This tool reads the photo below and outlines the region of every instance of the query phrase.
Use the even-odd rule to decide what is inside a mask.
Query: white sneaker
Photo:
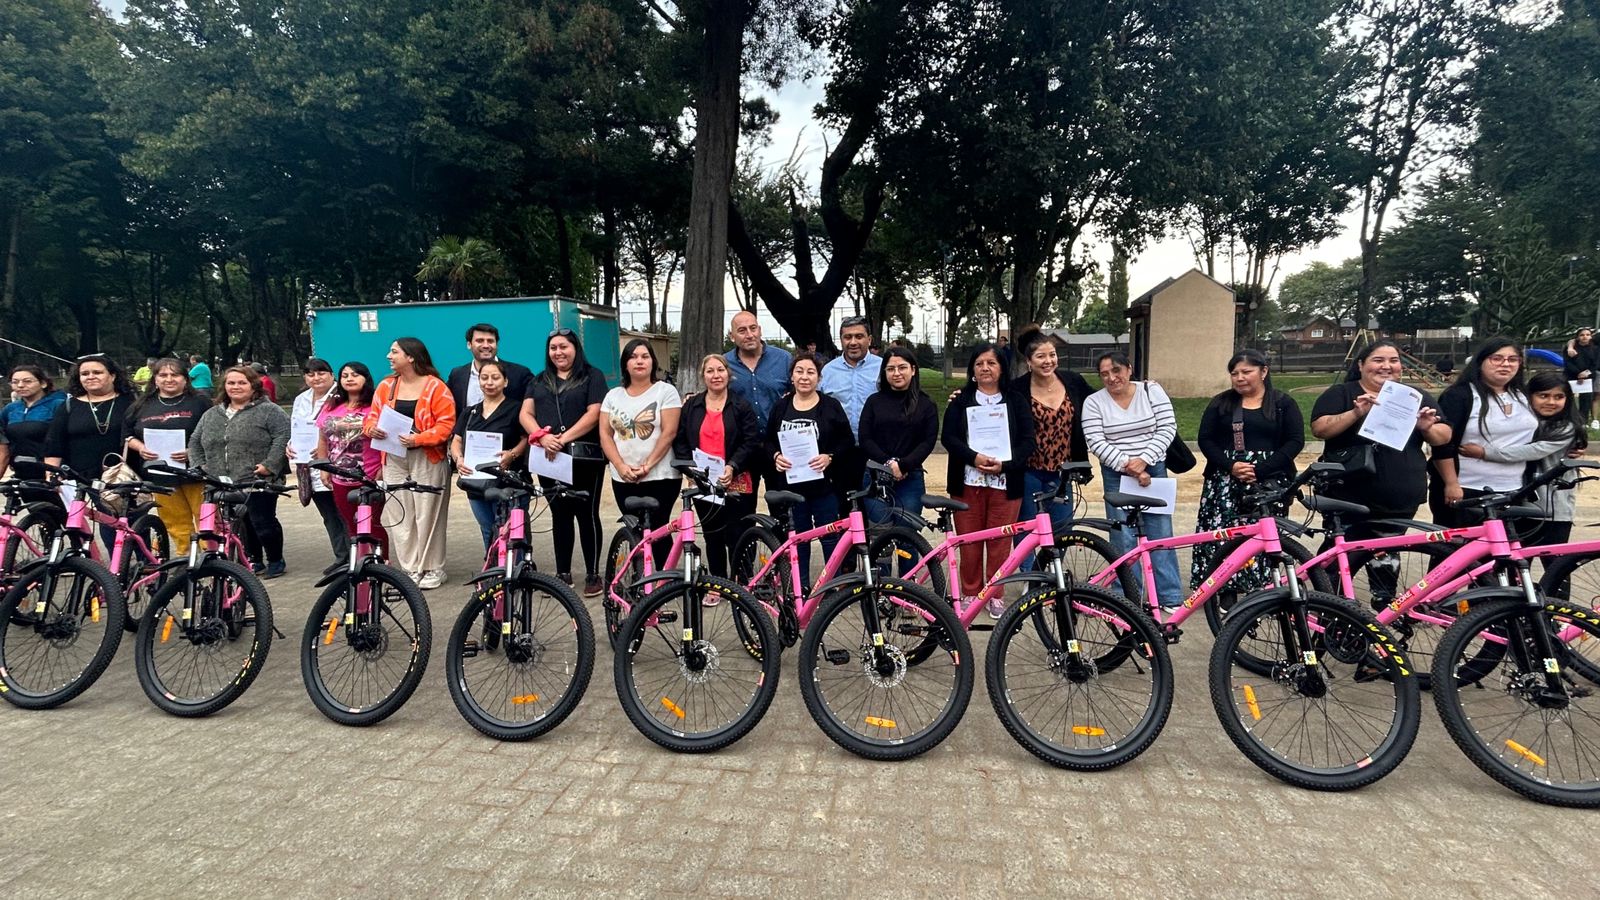
[[[1595,420],[1591,420],[1588,426],[1591,430],[1600,430],[1600,418]]]
[[[987,610],[989,617],[993,620],[998,620],[1004,612],[1007,604],[1003,598],[994,598],[987,602]]]
[[[422,574],[417,583],[419,588],[423,590],[430,590],[438,588],[444,583],[445,577],[445,572],[441,569],[428,571]]]

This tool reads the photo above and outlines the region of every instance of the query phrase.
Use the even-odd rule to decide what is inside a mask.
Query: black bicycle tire
[[[774,565],[765,584],[755,584],[755,576],[765,563],[757,558],[748,558],[753,548],[759,545],[769,552],[768,558],[780,548],[783,542],[779,536],[763,526],[755,526],[743,532],[735,542],[730,553],[730,579],[753,594],[760,604],[764,588],[771,590],[770,604],[777,619],[777,632],[782,646],[786,649],[798,642],[801,631],[795,610],[797,589],[792,583],[792,574],[786,560]]]
[[[1600,808],[1600,773],[1588,789],[1555,788],[1548,780],[1530,776],[1505,763],[1478,738],[1477,724],[1489,717],[1469,714],[1461,705],[1462,685],[1455,676],[1454,663],[1469,642],[1496,622],[1536,614],[1535,627],[1544,627],[1543,616],[1564,618],[1581,629],[1590,644],[1600,637],[1600,614],[1579,604],[1551,603],[1533,610],[1521,599],[1478,602],[1447,631],[1441,640],[1434,662],[1434,703],[1449,736],[1474,765],[1501,785],[1529,799],[1549,805],[1577,808]],[[1503,684],[1482,684],[1484,672],[1478,671],[1467,683],[1474,698],[1487,696],[1487,692],[1505,691]],[[1541,745],[1533,742],[1512,747],[1513,739],[1506,737],[1500,745],[1523,757],[1540,756]],[[1552,721],[1571,721],[1570,706],[1567,716],[1543,719],[1547,730]],[[1570,665],[1572,656],[1569,652],[1557,664]],[[1531,674],[1542,680],[1544,669]],[[1596,718],[1593,712],[1583,717],[1589,721]],[[1485,655],[1479,654],[1473,662],[1481,662]],[[1558,644],[1558,652],[1571,649]],[[1547,768],[1549,759],[1541,759]]]
[[[799,654],[800,691],[812,718],[829,738],[856,755],[875,760],[904,760],[926,753],[950,735],[961,720],[969,703],[975,675],[970,639],[950,604],[934,597],[918,585],[887,578],[870,586],[863,584],[822,601],[801,638]],[[847,608],[864,603],[876,603],[883,596],[894,596],[897,604],[911,604],[926,611],[950,645],[956,671],[952,691],[930,725],[910,737],[876,741],[867,739],[837,723],[817,681],[818,653],[829,624]],[[893,730],[896,723],[889,717],[873,716],[887,722],[883,727]],[[929,662],[907,667],[902,671],[922,670]]]
[[[903,525],[892,525],[876,530],[868,545],[868,556],[876,563],[888,552],[891,541],[902,547],[895,552],[904,559],[907,554],[914,557],[907,562],[914,563],[927,558],[933,551],[932,545],[919,531]],[[948,601],[951,596],[948,582],[947,563],[943,557],[929,562],[914,579],[898,571],[879,570],[879,576],[901,579],[919,585],[937,597]]]
[[[1104,561],[1094,572],[1086,574],[1069,569],[1075,583],[1089,584],[1091,578],[1110,568],[1120,556],[1112,547],[1109,540],[1092,531],[1068,523],[1066,529],[1055,532],[1055,546],[1058,551],[1071,546],[1084,547],[1091,551],[1097,559]],[[1137,604],[1137,599],[1140,595],[1139,580],[1132,564],[1126,564],[1117,570],[1115,584],[1123,597]],[[1108,586],[1100,589],[1111,590]]]
[[[141,687],[152,703],[167,713],[184,718],[205,717],[224,709],[242,697],[263,669],[272,645],[274,629],[270,599],[264,585],[248,568],[225,558],[215,557],[201,562],[198,567],[176,570],[152,596],[142,617],[135,645],[135,667]],[[191,580],[225,576],[240,585],[242,602],[253,611],[255,619],[250,648],[236,677],[209,697],[192,700],[178,700],[166,687],[155,667],[153,647],[161,627],[157,624],[161,614]],[[230,644],[235,640],[230,626]]]
[[[0,601],[0,697],[20,708],[38,710],[58,707],[74,699],[90,688],[106,670],[116,653],[124,632],[123,619],[127,613],[115,577],[104,566],[85,557],[68,556],[55,563],[43,563],[22,573]],[[8,660],[7,648],[13,631],[21,627],[31,627],[31,613],[18,615],[18,605],[29,596],[37,578],[51,569],[59,572],[70,572],[88,579],[101,593],[106,621],[100,643],[78,674],[57,689],[44,693],[32,693],[16,683],[15,664]]]
[[[532,722],[515,725],[491,716],[472,695],[463,672],[466,647],[475,627],[491,606],[495,590],[492,582],[487,584],[464,605],[453,626],[445,657],[447,685],[453,702],[464,719],[478,732],[501,741],[524,741],[536,738],[556,728],[576,709],[590,683],[595,655],[595,639],[589,614],[581,600],[571,588],[553,576],[531,571],[518,576],[505,588],[508,599],[518,589],[536,589],[554,598],[572,619],[577,643],[573,675],[559,702],[548,712]],[[507,653],[507,643],[503,637],[498,653]]]
[[[1368,785],[1384,777],[1402,762],[1415,741],[1420,721],[1420,693],[1416,680],[1392,635],[1378,623],[1372,613],[1340,597],[1317,591],[1306,592],[1302,601],[1308,617],[1315,616],[1322,630],[1317,634],[1326,641],[1328,627],[1343,618],[1346,654],[1354,641],[1361,662],[1387,673],[1368,681],[1384,680],[1395,685],[1395,713],[1379,747],[1363,750],[1366,756],[1331,771],[1317,771],[1284,760],[1265,747],[1260,728],[1245,724],[1236,707],[1231,672],[1237,646],[1260,620],[1259,612],[1275,611],[1279,615],[1294,615],[1295,603],[1285,590],[1253,595],[1225,620],[1214,645],[1208,667],[1208,683],[1216,715],[1229,739],[1256,766],[1287,783],[1312,790],[1345,791]],[[1337,653],[1322,643],[1317,665],[1325,668],[1330,657],[1342,663]],[[1254,695],[1247,684],[1241,688],[1253,714],[1257,716]],[[1247,667],[1240,666],[1257,678],[1267,678]]]
[[[625,616],[617,603],[609,594],[620,563],[642,539],[640,532],[630,526],[624,525],[616,530],[608,545],[603,580],[602,606],[608,643],[614,651],[618,644],[618,634]]]
[[[1058,767],[1080,771],[1100,771],[1125,764],[1147,750],[1159,736],[1169,716],[1174,695],[1172,663],[1159,628],[1134,602],[1091,585],[1074,585],[1065,592],[1054,586],[1038,587],[1007,608],[991,634],[985,662],[985,681],[992,705],[1003,726],[1017,742],[1040,759]],[[1042,644],[1050,643],[1048,629],[1040,621],[1057,603],[1094,602],[1133,627],[1116,642],[1143,648],[1153,676],[1153,689],[1144,716],[1128,736],[1114,737],[1100,752],[1084,752],[1060,746],[1037,732],[1018,711],[1006,665],[1014,639],[1024,630],[1040,635]],[[1075,734],[1093,738],[1095,725],[1072,726]],[[1125,658],[1096,677],[1120,669]],[[1059,641],[1052,652],[1060,652]]]
[[[781,662],[781,649],[772,618],[748,592],[730,580],[704,574],[692,584],[680,581],[660,584],[632,610],[622,629],[618,652],[614,656],[613,673],[618,699],[631,723],[649,740],[676,753],[701,753],[724,749],[746,736],[763,719],[777,691]],[[734,612],[735,632],[743,646],[733,652],[743,653],[758,663],[762,671],[751,701],[734,721],[697,737],[662,727],[635,688],[634,665],[641,641],[648,639],[656,612],[671,603],[701,603],[710,592],[717,593],[719,604]],[[675,715],[688,720],[692,711],[689,700],[682,698],[661,699]],[[754,648],[744,642],[756,641]]]
[[[124,585],[124,601],[128,611],[125,621],[126,631],[135,633],[149,598],[160,587],[160,582],[142,589],[143,599],[136,599],[133,593],[127,589],[135,578],[145,573],[141,570],[147,563],[138,557],[136,548],[131,540],[124,543],[123,558],[118,566],[122,573],[121,580]],[[165,525],[157,516],[148,514],[131,523],[130,529],[144,539],[151,552],[160,563],[171,559],[171,541]]]
[[[339,703],[322,676],[322,668],[318,663],[320,646],[327,646],[329,612],[345,599],[349,576],[330,583],[311,608],[302,638],[300,662],[303,682],[310,698],[318,710],[331,720],[343,725],[361,727],[377,724],[397,712],[412,696],[424,677],[431,653],[432,625],[428,606],[420,589],[406,574],[389,565],[370,563],[362,567],[359,577],[385,583],[393,588],[409,610],[414,628],[411,653],[402,677],[382,699],[363,707],[354,707]],[[343,628],[339,628],[334,640],[344,640]],[[376,595],[383,596],[381,589]]]
[[[25,507],[12,522],[13,528],[24,532],[43,525],[38,544],[43,552],[48,553],[52,535],[64,528],[65,520],[64,512],[58,507],[49,504],[35,503]],[[16,558],[23,546],[19,540],[9,540],[6,545],[3,559],[0,559],[0,571],[8,580],[18,574],[19,568],[24,567],[33,560],[24,560],[20,567]]]

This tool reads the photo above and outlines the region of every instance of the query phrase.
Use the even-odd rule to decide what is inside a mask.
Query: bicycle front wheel
[[[426,670],[431,647],[432,621],[422,592],[408,576],[388,565],[368,564],[354,580],[342,579],[329,585],[310,610],[301,645],[301,671],[308,694],[320,712],[339,724],[365,727],[382,721],[400,709],[414,693]]]
[[[182,717],[202,717],[224,709],[244,694],[264,666],[273,638],[272,610],[264,585],[247,568],[223,558],[212,558],[194,568],[176,571],[151,597],[141,621],[135,645],[135,665],[141,687],[152,702],[167,713]]]
[[[614,659],[615,686],[625,713],[642,734],[659,745],[678,752],[705,752],[723,748],[742,738],[763,718],[776,692],[782,653],[771,616],[748,592],[727,580],[706,575],[693,582],[663,583],[633,609],[622,629],[619,650]],[[697,608],[700,624],[696,632],[685,626]]]
[[[821,604],[803,635],[799,655],[800,690],[812,718],[832,740],[859,756],[881,760],[905,760],[932,749],[953,731],[967,708],[975,676],[970,640],[949,603],[912,584],[894,579],[839,592]],[[920,647],[928,650],[922,662],[913,662],[909,656]],[[878,631],[869,628],[869,614],[878,619]]]
[[[1551,603],[1533,610],[1520,600],[1480,602],[1443,634],[1434,659],[1433,696],[1449,735],[1473,763],[1497,782],[1532,800],[1552,805],[1585,808],[1600,807],[1600,693],[1590,684],[1572,677],[1576,670],[1600,666],[1600,618],[1582,604]],[[1557,657],[1548,660],[1537,650],[1536,628],[1549,630]],[[1550,687],[1547,675],[1555,675],[1559,688]],[[1566,643],[1555,637],[1565,631],[1572,637]]]
[[[1055,766],[1084,771],[1107,769],[1132,760],[1154,743],[1169,716],[1173,695],[1173,673],[1164,640],[1153,621],[1129,602],[1086,584],[1063,591],[1052,586],[1032,591],[1004,612],[991,635],[985,666],[986,682],[993,707],[1009,733],[1030,752]]]
[[[122,637],[125,609],[116,579],[102,565],[83,557],[66,557],[57,564],[42,564],[24,573],[0,601],[0,697],[23,709],[47,709],[62,705],[86,691],[110,664]]]
[[[1420,719],[1420,696],[1416,678],[1392,635],[1378,624],[1372,614],[1341,598],[1312,590],[1299,603],[1280,591],[1256,596],[1230,611],[1212,650],[1209,668],[1210,691],[1217,715],[1230,739],[1257,766],[1292,785],[1317,790],[1348,790],[1377,781],[1400,764],[1414,743]],[[1240,660],[1265,660],[1265,673]]]
[[[119,570],[124,583],[129,588],[125,592],[125,602],[128,610],[124,626],[129,633],[136,632],[149,599],[160,587],[160,580],[137,585],[149,572],[151,562],[140,553],[132,540],[125,542]],[[156,515],[145,514],[130,525],[133,532],[141,538],[157,563],[170,560],[172,551],[170,539],[166,527]]]
[[[558,726],[576,707],[590,680],[594,659],[594,639],[590,617],[576,594],[557,578],[530,571],[509,581],[492,581],[482,585],[457,618],[446,651],[447,682],[453,702],[463,717],[478,731],[502,741],[530,740]],[[495,642],[475,640],[476,629],[500,635]]]

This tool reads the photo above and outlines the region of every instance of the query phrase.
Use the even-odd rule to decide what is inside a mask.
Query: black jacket
[[[1271,456],[1256,467],[1258,478],[1282,475],[1293,477],[1296,473],[1295,458],[1305,445],[1304,422],[1298,404],[1287,394],[1280,391],[1275,394],[1275,432],[1270,439]],[[1214,400],[1204,410],[1197,437],[1199,446],[1206,459],[1205,476],[1231,473],[1232,459],[1230,455],[1234,448],[1232,415],[1222,413]],[[1250,449],[1266,449],[1258,446]]]
[[[1080,374],[1058,367],[1056,375],[1066,388],[1067,394],[1073,405],[1073,417],[1071,425],[1069,460],[1076,462],[1089,461],[1087,446],[1082,427],[1082,413],[1084,402],[1095,391]],[[1031,393],[1031,374],[1025,374],[1009,382],[1009,387],[1011,391],[1029,399]]]
[[[1023,477],[1027,462],[1035,447],[1035,431],[1029,395],[1012,390],[1009,385],[1003,390],[1010,432],[1011,460],[1002,463],[1002,471],[1006,476],[1007,498],[1020,498],[1025,490]],[[947,490],[952,497],[959,497],[964,491],[964,466],[975,464],[977,455],[967,443],[967,410],[976,405],[976,385],[968,384],[951,401],[944,416],[941,439],[948,453]]]
[[[730,391],[723,411],[726,461],[736,474],[751,471],[753,463],[759,460],[765,446],[759,424],[753,408],[744,398]],[[699,433],[707,412],[704,392],[689,395],[684,399],[679,426],[674,437],[674,457],[678,459],[690,459],[694,449],[698,448]]]
[[[891,459],[898,459],[903,472],[920,471],[935,446],[939,425],[937,407],[925,394],[921,394],[911,416],[907,418],[904,408],[904,395],[891,391],[880,391],[869,396],[866,400],[860,417],[859,444],[867,459],[882,464]]]
[[[1591,371],[1591,377],[1600,372],[1600,342],[1592,341],[1588,346],[1574,344],[1574,356],[1564,356],[1564,374],[1568,380],[1575,380],[1581,371]]]
[[[507,377],[505,396],[519,407],[522,401],[527,395],[532,377],[531,371],[526,367],[509,361],[499,360],[505,366]],[[471,375],[471,362],[452,369],[446,381],[447,386],[455,402],[455,410],[465,410],[470,405],[467,401],[467,388]]]

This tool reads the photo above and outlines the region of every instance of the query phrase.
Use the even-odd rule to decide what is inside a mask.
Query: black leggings
[[[603,462],[584,460],[573,460],[574,489],[589,491],[589,497],[586,501],[564,497],[553,499],[549,504],[556,570],[560,574],[570,574],[575,539],[574,526],[576,522],[576,539],[581,543],[586,575],[596,575],[599,555],[600,527],[599,509],[605,466]],[[556,483],[548,479],[539,479],[547,490]]]
[[[348,561],[350,546],[350,538],[338,509],[332,491],[317,491],[312,493],[312,500],[322,519],[334,557],[340,568],[345,567]]]
[[[617,506],[626,514],[625,500],[630,497],[650,497],[657,500],[658,507],[638,517],[648,530],[659,528],[671,518],[681,485],[681,479],[675,476],[669,479],[650,480],[633,483],[613,480],[612,485]],[[652,553],[658,569],[664,562],[671,548],[671,538],[669,536],[653,542]]]
[[[749,494],[734,494],[726,497],[724,506],[696,500],[695,505],[702,545],[705,551],[705,560],[712,574],[721,577],[729,577],[731,552],[734,543],[743,530],[742,523],[745,518],[755,512],[756,504],[754,496]]]
[[[246,505],[247,515],[241,537],[248,557],[254,562],[262,562],[264,553],[266,563],[282,562],[283,558],[284,534],[276,513],[278,494],[270,492],[248,494]]]

